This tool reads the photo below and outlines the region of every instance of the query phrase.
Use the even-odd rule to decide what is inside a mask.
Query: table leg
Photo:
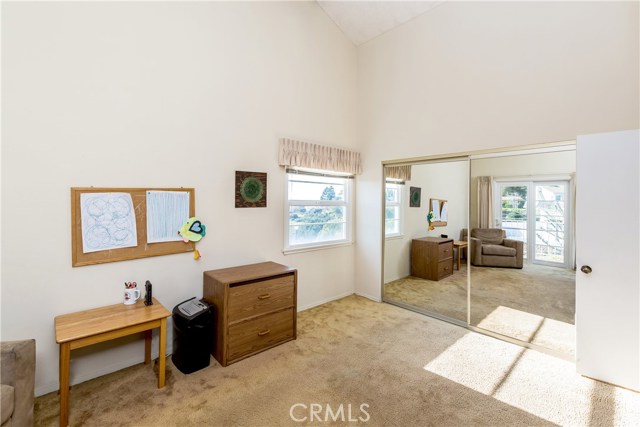
[[[68,427],[69,409],[68,403],[69,397],[69,385],[70,363],[70,343],[60,343],[59,368],[60,398],[60,427]]]
[[[162,318],[160,323],[159,340],[159,359],[158,384],[158,388],[163,388],[165,385],[165,372],[166,356],[165,358],[166,350],[166,318]]]
[[[152,329],[145,331],[145,356],[144,363],[146,364],[150,364],[151,360],[151,354],[152,334]]]
[[[457,251],[457,270],[460,270],[461,254],[461,252],[462,248],[458,248]]]

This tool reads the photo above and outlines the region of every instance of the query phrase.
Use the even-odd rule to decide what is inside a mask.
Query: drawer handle
[[[263,300],[270,298],[272,296],[268,293],[266,294],[265,294],[258,296],[258,299]]]
[[[270,333],[270,329],[266,329],[266,330],[258,332],[257,336],[264,336]]]

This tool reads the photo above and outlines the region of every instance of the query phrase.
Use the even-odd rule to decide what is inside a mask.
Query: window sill
[[[353,245],[354,241],[342,241],[340,242],[332,243],[317,245],[285,249],[281,252],[285,255],[314,251],[342,247],[349,246]]]
[[[402,239],[405,237],[404,234],[395,234],[391,235],[386,235],[385,238],[387,240],[397,240]]]

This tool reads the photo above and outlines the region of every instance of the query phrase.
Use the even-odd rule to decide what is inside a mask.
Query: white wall
[[[566,151],[531,154],[525,154],[502,157],[481,158],[470,160],[471,189],[470,194],[470,228],[478,227],[477,176],[490,176],[494,178],[533,177],[539,177],[559,175],[569,175],[576,172],[576,150]]]
[[[2,3],[2,339],[37,338],[37,394],[57,388],[57,352],[52,319],[59,314],[119,302],[123,280],[153,281],[155,295],[168,307],[201,292],[202,270],[266,260],[289,264],[300,269],[299,307],[305,307],[352,292],[355,275],[357,292],[375,299],[380,297],[382,160],[572,139],[581,134],[639,127],[638,3],[613,3],[476,3],[448,2],[356,49],[313,2],[213,3]],[[208,227],[208,235],[199,246],[204,258],[198,262],[184,254],[71,269],[69,187],[92,186],[195,186],[197,211]],[[362,150],[365,173],[357,179],[356,247],[282,256],[283,174],[277,164],[277,139],[280,135]],[[142,361],[142,343],[126,341],[126,346],[103,346],[76,352],[72,362],[72,383]],[[268,172],[268,209],[234,209],[233,182],[235,169]]]
[[[281,135],[348,148],[356,148],[357,50],[314,2],[247,3],[211,2],[2,3],[2,247],[2,340],[35,338],[37,342],[36,393],[41,394],[58,388],[58,350],[54,334],[55,315],[121,302],[124,281],[153,282],[155,296],[168,308],[192,296],[202,296],[202,271],[269,260],[299,268],[299,309],[354,292],[354,246],[282,256],[284,174],[277,164],[277,141]],[[196,211],[207,227],[207,235],[198,246],[204,258],[196,262],[189,253],[76,268],[71,268],[70,186],[141,187],[196,187]],[[72,361],[72,384],[143,361],[143,342],[138,338],[122,340],[123,345],[101,345],[73,352]],[[268,172],[268,207],[261,209],[234,209],[234,174],[236,170]]]
[[[481,176],[491,176],[496,178],[517,177],[524,177],[552,175],[567,175],[576,172],[576,154],[575,149],[568,148],[567,151],[527,154],[510,155],[501,157],[476,158],[471,161],[471,170],[470,172],[472,179]]]
[[[457,161],[453,162],[418,164],[412,166],[412,179],[406,183],[406,191],[411,187],[420,187],[422,198],[420,207],[409,207],[408,194],[403,201],[404,214],[404,223],[403,236],[399,238],[389,238],[385,240],[384,257],[384,283],[408,276],[410,272],[410,256],[412,239],[430,236],[439,237],[442,233],[454,239],[459,239],[461,229],[467,227],[468,209],[469,161]],[[429,232],[426,217],[429,210],[429,202],[432,197],[448,201],[449,208],[447,225],[443,227],[436,227]]]
[[[381,244],[379,231],[381,226],[381,162],[387,160],[575,139],[576,135],[640,127],[638,3],[583,2],[446,2],[427,13],[359,47],[358,137],[363,146],[364,173],[358,180],[357,223],[358,241],[356,257],[356,292],[374,299],[380,299]]]

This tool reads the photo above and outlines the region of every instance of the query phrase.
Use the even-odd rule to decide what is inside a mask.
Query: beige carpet
[[[360,297],[351,296],[299,314],[299,339],[222,369],[216,362],[210,367],[189,375],[183,375],[168,361],[167,387],[158,390],[151,368],[140,365],[74,386],[71,391],[70,425],[75,426],[291,426],[299,425],[400,426],[586,426],[637,425],[640,418],[640,395],[578,376],[569,362],[472,332],[457,326],[386,304],[375,303]],[[352,404],[353,416],[362,416],[359,405],[367,403],[368,422],[317,421],[295,422],[290,418],[290,409],[295,403],[329,405],[336,413],[340,404]],[[54,426],[58,424],[58,396],[52,393],[36,399],[35,426]],[[293,412],[296,418],[310,417],[299,405]]]
[[[571,270],[527,263],[523,269],[472,267],[471,274],[471,324],[495,332],[565,353],[571,356],[575,353],[575,272]],[[467,288],[467,269],[463,266],[460,271],[455,270],[453,275],[437,282],[411,277],[397,280],[384,285],[385,300],[397,301],[425,310],[431,311],[466,322]]]

